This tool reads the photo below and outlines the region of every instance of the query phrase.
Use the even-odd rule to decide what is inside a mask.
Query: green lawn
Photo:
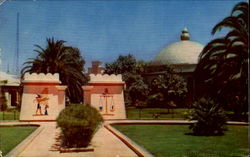
[[[199,156],[205,157],[212,156],[219,156],[223,157],[236,156],[246,156],[249,154],[248,149],[248,126],[228,126],[228,130],[224,136],[195,136],[184,134],[190,132],[187,125],[114,125],[114,127],[129,137],[138,144],[142,146],[147,150],[157,157],[179,157],[188,156],[192,157]]]
[[[179,108],[175,109],[174,108],[173,113],[168,113],[168,110],[164,108],[147,108],[141,109],[141,110],[134,107],[128,107],[126,108],[127,118],[130,119],[154,119],[153,115],[155,114],[159,114],[159,119],[184,119],[184,112],[188,110],[189,109]]]
[[[16,110],[11,110],[13,111],[3,111],[5,112],[1,111],[0,112],[0,121],[5,120],[19,120],[20,112]]]
[[[22,141],[30,134],[35,130],[37,129],[37,127],[29,126],[19,126],[15,127],[15,126],[13,127],[0,127],[0,149],[3,153],[3,155],[7,154],[10,151]]]

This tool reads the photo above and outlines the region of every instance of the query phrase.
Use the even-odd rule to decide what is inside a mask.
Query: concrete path
[[[103,127],[99,129],[99,130],[94,136],[92,144],[95,149],[94,154],[95,157],[137,157],[137,155],[120,140],[115,136],[108,130],[105,128]]]
[[[60,132],[59,128],[56,128],[56,122],[31,123],[17,122],[18,121],[12,122],[5,122],[0,124],[1,125],[16,125],[38,124],[41,126],[27,138],[17,147],[13,150],[7,155],[22,157],[59,157],[57,156],[66,157],[136,157],[137,155],[134,151],[137,150],[144,155],[139,155],[144,157],[152,156],[151,154],[136,144],[125,136],[114,129],[114,128],[110,127],[110,124],[120,124],[118,123],[127,124],[138,124],[142,123],[147,124],[186,124],[193,123],[185,120],[114,120],[110,121],[106,121],[104,125],[97,132],[94,136],[92,140],[91,147],[94,147],[94,152],[65,153],[60,153],[58,149],[59,146],[58,141],[59,132]],[[228,124],[233,125],[249,125],[249,123],[239,122],[228,122]],[[124,140],[129,143],[130,147],[132,146],[134,148],[133,151],[127,145],[123,144]]]
[[[58,140],[57,138],[59,134],[59,129],[56,129],[56,123],[54,122],[50,122],[46,123],[41,123],[42,130],[38,133],[26,147],[21,150],[19,154],[15,156],[22,157],[56,157],[60,156],[67,157],[136,157],[137,155],[121,141],[115,136],[105,128],[103,127],[100,128],[93,138],[92,143],[92,147],[94,148],[94,152],[90,152],[68,153],[60,153],[58,150]]]

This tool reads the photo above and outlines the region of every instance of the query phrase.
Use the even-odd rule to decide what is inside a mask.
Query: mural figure
[[[42,112],[42,106],[41,108],[42,103],[46,102],[45,107],[45,113],[43,114],[48,115],[47,107],[48,108],[49,107],[47,103],[47,99],[48,100],[50,99],[47,97],[43,97],[40,95],[38,93],[34,101],[35,102],[37,103],[36,115],[43,115]]]
[[[46,104],[45,107],[45,115],[48,115],[48,113],[47,109],[49,108],[48,104]]]

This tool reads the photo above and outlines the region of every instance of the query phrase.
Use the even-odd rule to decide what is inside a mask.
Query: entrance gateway
[[[39,73],[41,74],[34,73],[30,74],[26,73],[22,82],[23,86],[23,92],[21,110],[20,117],[20,121],[55,121],[59,114],[65,107],[65,92],[66,86],[62,86],[59,77],[58,73],[54,74],[48,73],[49,74]],[[122,75],[114,75],[90,74],[90,80],[86,86],[82,86],[84,93],[83,92],[84,99],[84,103],[90,105],[94,107],[100,112],[104,119],[126,119],[124,99],[123,91],[125,84],[122,80]]]
[[[66,86],[59,85],[61,84],[61,83],[59,79],[59,75],[58,73],[52,74],[50,73],[46,74],[42,73],[36,74],[38,73],[31,73],[33,74],[26,73],[24,76],[24,80],[22,81],[23,87],[23,92],[21,108],[20,117],[20,121],[55,121],[59,114],[65,107],[65,92]]]
[[[88,86],[83,86],[82,88],[84,92],[84,102],[85,104],[89,104],[94,107],[100,112],[104,119],[126,119],[125,107],[124,100],[124,95],[123,91],[125,84],[126,83],[122,81],[122,75],[117,75],[111,74],[113,75],[101,74],[90,74],[90,80],[87,85]]]

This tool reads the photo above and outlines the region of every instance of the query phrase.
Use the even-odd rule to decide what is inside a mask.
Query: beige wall
[[[60,86],[59,75],[57,74],[53,75],[49,74],[48,75],[42,74],[32,74],[30,75],[25,75],[23,83],[23,92],[21,108],[20,119],[22,121],[35,121],[52,120],[56,120],[56,119],[59,114],[61,110],[65,108],[65,92],[66,86]],[[43,98],[47,98],[49,99],[41,102],[40,101],[41,111],[42,114],[40,114],[40,110],[37,110],[37,106],[38,102],[36,100],[37,94],[41,95]],[[47,111],[49,115],[45,115],[45,106],[48,105]]]
[[[121,75],[103,75],[99,74],[95,75],[91,74],[90,76],[90,80],[88,84],[88,86],[83,86],[84,96],[84,103],[89,104],[96,108],[102,115],[105,119],[126,119],[126,113],[124,99],[124,92],[123,94],[124,84],[125,84],[122,80],[122,79]],[[107,94],[103,94],[107,88],[108,92]],[[110,109],[112,105],[114,110]],[[102,106],[102,110],[100,110],[100,106]]]

